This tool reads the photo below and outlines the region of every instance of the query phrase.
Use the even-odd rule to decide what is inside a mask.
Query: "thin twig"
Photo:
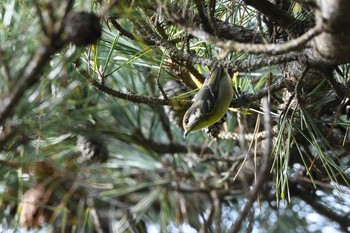
[[[109,20],[112,24],[114,28],[118,30],[122,35],[128,37],[130,39],[134,40],[136,39],[133,34],[124,29],[114,18],[109,18]]]
[[[277,25],[282,27],[286,29],[298,29],[304,27],[303,22],[295,18],[291,15],[289,14],[285,11],[279,8],[274,4],[267,0],[244,0],[245,3],[252,6],[267,17],[271,21],[272,21]]]
[[[156,83],[159,90],[165,100],[169,100],[169,99],[161,84],[160,83],[159,78],[162,70],[161,68],[163,64],[160,66],[160,68],[156,77]]]
[[[12,70],[9,65],[9,61],[8,57],[6,60],[6,55],[4,50],[0,48],[0,63],[3,65],[4,69],[6,75],[8,80],[12,80],[13,79],[11,74],[11,70]]]
[[[197,11],[198,11],[201,22],[205,31],[209,33],[213,33],[213,29],[210,24],[208,19],[207,15],[204,10],[205,8],[205,7],[202,0],[194,0]]]
[[[215,37],[218,34],[216,25],[215,24],[215,14],[214,16],[216,5],[216,0],[208,0],[208,13],[209,17],[208,17],[210,25],[213,30]]]
[[[265,116],[264,121],[265,125],[265,129],[268,135],[266,142],[266,150],[262,162],[261,168],[259,172],[258,178],[252,189],[248,195],[248,199],[243,209],[240,213],[234,224],[233,224],[228,232],[231,233],[237,233],[240,229],[243,222],[246,218],[249,213],[252,206],[255,201],[260,190],[267,179],[268,179],[269,175],[270,163],[271,165],[270,157],[272,149],[272,140],[273,136],[271,132],[272,130],[272,124],[270,112],[270,104],[266,96],[263,101],[263,105]]]
[[[213,204],[215,211],[215,216],[214,214],[215,220],[215,226],[216,224],[215,231],[216,233],[220,233],[221,231],[221,223],[222,217],[221,219],[222,209],[222,205],[221,200],[216,191],[211,191],[210,193]]]
[[[102,233],[104,232],[96,209],[95,206],[93,198],[88,198],[87,202],[88,202],[90,209],[90,215],[93,221],[94,225],[94,226],[96,233]]]
[[[200,164],[213,161],[214,162],[230,162],[230,163],[239,161],[245,159],[246,155],[247,154],[243,154],[241,155],[237,155],[229,157],[222,157],[218,158],[217,155],[212,156],[208,156],[204,157],[200,160],[199,161]]]
[[[242,102],[247,105],[249,105],[249,103],[253,103],[255,101],[262,99],[263,97],[268,95],[268,93],[272,93],[271,94],[285,88],[285,83],[283,79],[280,79],[275,82],[275,83],[268,87],[266,87],[260,90],[255,93],[244,93],[240,95],[240,99],[238,98],[232,100],[230,107],[236,108],[241,106],[242,105],[241,102]]]
[[[43,18],[42,11],[40,6],[38,2],[38,0],[34,0],[34,4],[38,15],[41,28],[41,29],[45,36],[49,36],[48,35],[47,27]]]
[[[211,202],[210,208],[209,206],[207,210],[205,215],[201,211],[200,215],[202,219],[203,223],[199,232],[200,233],[205,233],[212,232],[211,227],[214,214],[215,210],[214,206]]]
[[[264,33],[262,32],[264,32],[261,21],[261,13],[259,12],[257,12],[256,17],[257,23],[257,27],[260,35],[264,42],[264,43],[268,43],[268,41],[265,37]]]
[[[71,198],[72,197],[79,186],[80,185],[76,182],[74,182],[71,186],[69,190],[65,193],[59,204],[55,207],[55,210],[51,216],[48,222],[51,223],[52,223],[56,220],[58,216],[61,212],[67,205],[67,204]]]
[[[163,129],[166,134],[169,141],[169,142],[173,142],[172,130],[171,130],[169,122],[169,117],[165,114],[164,109],[159,109],[158,112],[159,117],[161,125]]]
[[[111,0],[113,1],[108,1],[108,5],[104,7],[102,12],[100,13],[99,17],[102,17],[100,18],[104,17],[109,14],[110,10],[117,4],[118,4],[119,0]]]
[[[303,70],[299,79],[295,87],[295,91],[297,100],[300,105],[303,105],[303,102],[301,94],[302,94],[302,89],[304,81],[308,72],[310,68],[309,66],[306,66]]]
[[[343,99],[345,97],[350,98],[350,93],[349,88],[342,84],[337,81],[333,74],[329,74],[325,75],[326,78],[333,88],[333,89],[340,98]]]

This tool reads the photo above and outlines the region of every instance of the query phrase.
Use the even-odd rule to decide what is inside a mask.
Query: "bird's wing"
[[[202,112],[206,114],[210,114],[214,108],[217,102],[218,96],[220,89],[220,80],[224,74],[224,68],[220,67],[215,67],[211,72],[211,76],[206,79],[198,93],[197,93],[193,99],[193,103],[198,103],[202,102],[203,106],[201,110]]]
[[[194,103],[202,103],[201,113],[202,112],[208,114],[210,114],[214,108],[216,103],[218,92],[213,91],[210,85],[203,85],[199,91],[195,96],[193,100]]]

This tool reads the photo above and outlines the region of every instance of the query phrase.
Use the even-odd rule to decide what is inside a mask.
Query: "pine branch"
[[[34,85],[40,80],[40,75],[43,69],[48,63],[51,59],[51,57],[54,53],[58,51],[64,46],[65,42],[56,38],[60,38],[60,35],[54,34],[51,38],[49,43],[38,49],[38,51],[29,61],[25,66],[22,72],[17,76],[16,81],[10,89],[11,91],[7,97],[1,100],[0,107],[0,124],[1,124],[14,113],[13,111],[15,107],[27,90]]]
[[[180,105],[181,106],[186,106],[190,105],[191,101],[187,100],[165,99],[161,98],[149,97],[137,95],[130,93],[123,93],[119,91],[110,88],[102,84],[96,80],[91,77],[90,76],[87,72],[81,72],[77,70],[78,73],[84,78],[92,85],[100,91],[106,94],[135,103],[141,104],[145,104],[157,106],[162,106],[167,105],[176,106]]]
[[[181,15],[177,14],[171,6],[159,3],[170,21],[187,32],[200,39],[206,42],[214,45],[223,49],[226,53],[233,52],[243,52],[251,54],[258,54],[273,55],[282,54],[288,52],[302,49],[306,44],[306,43],[314,38],[322,32],[321,26],[316,26],[310,29],[302,35],[285,43],[281,44],[257,44],[239,43],[220,39],[204,31],[190,23],[184,18]]]
[[[149,45],[156,45],[161,46],[167,49],[171,57],[175,58],[177,62],[185,64],[189,63],[194,64],[200,64],[210,66],[210,67],[217,66],[225,67],[233,70],[234,71],[244,71],[248,69],[252,70],[260,68],[269,65],[280,64],[298,59],[299,55],[298,53],[294,52],[287,53],[270,57],[256,58],[249,60],[245,59],[233,61],[227,60],[219,60],[214,58],[210,59],[200,57],[196,55],[184,52],[179,50],[172,44],[151,31],[146,29],[144,25],[138,24],[138,29],[141,33],[143,40]]]

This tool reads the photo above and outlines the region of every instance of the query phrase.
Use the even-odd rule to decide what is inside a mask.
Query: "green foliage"
[[[7,124],[14,128],[15,134],[1,147],[0,184],[0,229],[18,230],[24,228],[20,225],[21,211],[20,204],[25,194],[39,183],[35,169],[38,161],[43,161],[52,166],[53,174],[42,173],[49,201],[43,203],[42,212],[50,213],[47,228],[67,232],[92,232],[100,227],[104,229],[110,226],[117,232],[141,232],[151,224],[158,225],[162,232],[167,232],[173,224],[179,227],[185,223],[198,230],[203,228],[204,217],[208,223],[207,229],[213,230],[219,229],[215,221],[221,222],[221,232],[227,232],[242,207],[244,195],[255,181],[259,159],[264,153],[254,132],[255,127],[262,129],[264,124],[256,123],[261,110],[254,102],[245,113],[229,111],[227,118],[228,132],[236,132],[244,124],[244,134],[253,135],[253,140],[247,141],[213,140],[200,130],[183,140],[183,130],[175,126],[166,117],[163,106],[133,102],[104,93],[93,86],[93,80],[116,92],[151,98],[164,99],[161,88],[168,80],[179,80],[175,69],[186,66],[169,57],[170,49],[143,41],[143,34],[138,36],[136,22],[150,28],[157,34],[166,33],[168,41],[180,51],[211,59],[219,56],[222,51],[196,38],[189,38],[186,31],[167,21],[153,23],[159,15],[154,16],[152,11],[158,5],[148,6],[149,2],[136,2],[134,7],[125,7],[123,2],[109,10],[110,16],[116,18],[121,27],[133,33],[135,39],[129,38],[112,26],[103,13],[107,6],[104,1],[75,1],[73,9],[77,11],[92,11],[100,14],[104,33],[97,44],[79,48],[67,43],[63,49],[53,54],[40,74],[40,81],[26,90],[21,99],[17,102],[12,114],[2,127],[6,128]],[[331,182],[335,184],[347,181],[346,162],[335,159],[337,152],[318,128],[319,122],[309,115],[310,109],[332,99],[330,95],[325,98],[316,98],[301,109],[288,107],[277,123],[279,128],[274,144],[272,173],[275,181],[274,190],[262,189],[262,204],[251,213],[257,223],[247,222],[245,226],[257,229],[266,228],[265,232],[292,232],[297,227],[299,232],[307,231],[308,219],[289,209],[273,209],[268,204],[281,205],[279,198],[286,198],[291,206],[300,206],[300,201],[292,198],[289,188],[290,177],[299,171],[289,165],[294,148],[314,188],[318,187],[313,172],[322,166]],[[47,42],[37,13],[36,2],[41,6],[42,17],[51,31],[58,27],[67,6],[59,1],[26,1],[5,0],[0,3],[0,71],[0,99],[4,100],[11,95],[13,87],[20,83],[23,72],[33,57]],[[281,75],[281,68],[275,64],[265,67],[233,73],[236,88],[242,93],[257,93],[270,83],[274,83]],[[232,9],[227,7],[233,1],[217,1],[215,14],[218,19],[251,29],[256,29],[256,10],[237,1]],[[98,140],[90,142],[109,155],[107,162],[82,160],[82,152],[77,143],[78,135]],[[260,59],[264,57],[242,53],[228,53],[227,61]],[[301,142],[308,142],[310,151],[320,159],[319,167],[311,167],[310,155]],[[198,72],[197,77],[207,77],[209,73],[208,65],[196,64],[192,68]],[[302,98],[311,99],[323,93],[324,81]],[[173,1],[174,5],[189,4],[185,10],[196,12],[196,8],[192,1]],[[294,4],[290,11],[300,19],[309,19],[310,15],[299,14]],[[172,98],[184,100],[195,93],[194,89]],[[276,100],[271,108],[275,120],[281,109]],[[345,119],[334,122],[336,126],[348,127],[349,123]],[[250,142],[258,143],[255,149],[247,149],[248,145],[256,145]],[[191,73],[186,81],[190,83],[195,75]],[[221,213],[216,208],[215,201],[219,201]],[[345,83],[342,76],[337,76],[339,81]],[[95,211],[99,216],[99,220],[95,220]],[[280,98],[281,93],[275,93],[276,98]],[[277,198],[276,202],[272,200],[275,194]]]

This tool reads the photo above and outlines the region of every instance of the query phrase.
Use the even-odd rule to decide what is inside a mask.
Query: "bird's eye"
[[[187,119],[186,118],[184,122],[186,123],[184,124],[187,124],[189,123],[189,120]]]

